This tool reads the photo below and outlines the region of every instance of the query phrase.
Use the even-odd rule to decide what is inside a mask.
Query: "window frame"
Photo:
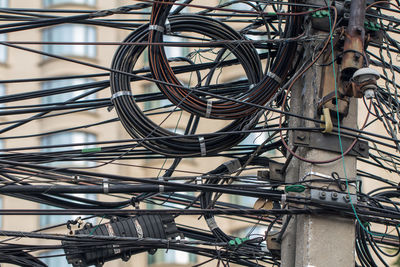
[[[42,30],[42,41],[45,42],[96,42],[98,37],[97,36],[97,27],[89,25],[73,24],[62,24],[55,26],[49,27]],[[97,56],[97,45],[74,45],[70,46],[66,45],[58,45],[42,44],[42,51],[46,53],[62,56],[75,57],[82,57],[91,59],[95,59]],[[43,58],[45,59],[49,59],[49,56],[44,55]]]

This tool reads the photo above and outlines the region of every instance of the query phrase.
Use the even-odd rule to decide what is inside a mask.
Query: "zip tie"
[[[228,170],[229,174],[231,174],[235,172],[241,168],[242,166],[239,159],[235,159],[224,163],[222,164],[225,165]]]
[[[212,100],[208,100],[207,103],[207,107],[205,117],[208,118],[210,117],[212,108],[212,102],[213,102]]]
[[[112,103],[114,100],[115,99],[118,97],[125,96],[123,95],[132,96],[132,92],[130,91],[119,91],[115,93],[114,93],[111,98]]]
[[[149,29],[150,31],[153,30],[158,31],[163,33],[164,31],[164,27],[163,27],[159,25],[149,25]]]
[[[103,192],[106,194],[110,193],[109,192],[109,185],[108,180],[106,177],[103,181]]]
[[[270,72],[266,72],[268,73],[266,75],[270,77],[276,81],[277,83],[281,84],[282,81],[281,78],[274,73]]]
[[[218,227],[214,219],[215,218],[209,218],[205,220],[207,221],[206,222],[210,229],[213,230],[218,228]]]
[[[206,146],[204,137],[198,137],[198,138],[200,145],[201,152],[201,156],[206,156]]]
[[[171,25],[169,19],[168,21],[168,17],[165,22],[165,25],[164,25],[166,29],[166,33],[171,33]]]
[[[198,176],[200,177],[196,177],[195,183],[198,184],[203,184],[202,179],[202,177]]]
[[[162,193],[163,193],[165,188],[163,184],[162,186],[160,183],[159,188],[159,192]],[[159,176],[161,177],[158,177],[158,180],[161,181],[166,181],[162,178],[164,177]]]
[[[138,233],[138,238],[142,238],[144,237],[143,230],[137,219],[134,220],[134,225],[136,229],[137,235]]]
[[[249,85],[249,90],[253,89],[256,85],[257,84],[253,84]]]

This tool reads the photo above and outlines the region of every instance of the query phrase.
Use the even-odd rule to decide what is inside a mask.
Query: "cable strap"
[[[117,97],[126,96],[124,95],[128,96],[132,96],[132,92],[130,91],[119,91],[115,93],[114,93],[111,98],[111,101],[115,101],[113,100],[117,98]]]
[[[207,103],[207,107],[205,117],[208,118],[210,117],[212,108],[212,102],[213,102],[212,100],[208,100]]]
[[[139,238],[143,238],[144,236],[142,228],[137,219],[134,220],[134,224],[138,237]]]
[[[198,139],[200,144],[201,156],[206,156],[206,146],[204,137],[198,137]]]
[[[103,182],[103,192],[106,194],[110,193],[109,192],[109,186],[108,179],[104,179]]]
[[[269,73],[268,71],[266,75],[271,78],[274,79],[277,83],[281,84],[282,80],[281,78],[274,73],[270,72]]]
[[[150,31],[153,30],[161,32],[164,32],[164,27],[163,27],[159,25],[149,25],[149,29]]]
[[[206,218],[206,222],[208,226],[211,230],[217,229],[218,227],[216,223],[214,218],[208,218],[207,220]]]

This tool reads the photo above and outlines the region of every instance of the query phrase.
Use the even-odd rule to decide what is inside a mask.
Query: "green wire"
[[[335,96],[336,100],[338,99],[337,85],[336,78],[335,65],[334,54],[333,35],[333,31],[331,21],[331,14],[332,13],[328,12],[329,19],[330,35],[330,40],[332,55],[332,64],[334,80],[335,92]],[[350,193],[348,180],[345,161],[344,158],[344,154],[342,142],[341,138],[340,121],[338,118],[337,126],[338,130],[338,135],[340,148],[342,161],[343,165],[343,171],[344,171],[347,193],[351,200],[351,193]],[[350,201],[350,202],[352,209],[357,221],[364,231],[371,235],[378,236],[386,236],[386,234],[374,233],[370,232],[364,225],[359,218],[357,214],[356,210],[352,201]],[[336,101],[336,109],[337,117],[339,118],[339,112],[338,101]],[[328,0],[328,7],[330,7],[330,0]]]

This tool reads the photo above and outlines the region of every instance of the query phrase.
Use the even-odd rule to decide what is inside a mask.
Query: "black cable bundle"
[[[86,224],[84,229],[75,231],[75,235],[94,236],[101,236],[120,237],[156,238],[159,239],[169,239],[174,238],[180,235],[172,216],[166,215],[143,215],[135,217],[115,219],[107,223],[94,226],[90,224]],[[62,241],[68,262],[75,267],[80,267],[94,265],[100,265],[107,261],[121,258],[127,262],[131,255],[146,251],[154,253],[156,250],[137,246],[139,247],[131,246],[128,248],[115,244],[114,245],[98,246],[98,248],[90,250],[86,252],[82,252],[82,248],[79,247],[80,241]],[[96,248],[96,242],[92,245]]]

